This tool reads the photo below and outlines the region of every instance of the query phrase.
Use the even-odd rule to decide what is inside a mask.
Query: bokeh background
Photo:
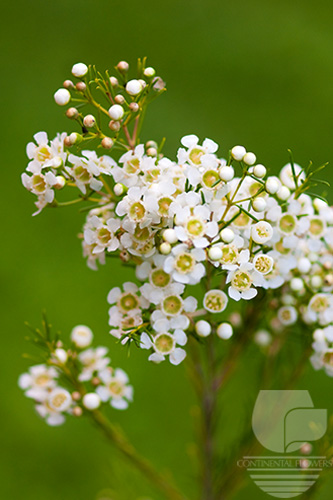
[[[33,500],[95,500],[101,491],[113,489],[117,492],[112,498],[145,499],[151,494],[145,482],[136,477],[129,479],[129,469],[123,465],[86,421],[70,419],[62,428],[48,428],[33,412],[31,401],[24,398],[17,386],[17,377],[29,364],[21,355],[34,349],[24,340],[27,333],[24,321],[39,325],[42,308],[46,309],[53,325],[67,335],[76,323],[88,324],[94,331],[98,342],[109,346],[114,364],[126,368],[135,386],[135,401],[126,413],[112,413],[114,419],[124,425],[137,445],[162,469],[169,464],[180,483],[193,495],[194,489],[189,457],[193,438],[191,409],[194,399],[185,379],[184,367],[158,366],[147,363],[145,353],[132,352],[131,357],[108,336],[106,295],[109,289],[123,279],[123,272],[111,262],[99,272],[89,270],[81,256],[81,248],[77,236],[84,218],[75,208],[44,211],[40,216],[32,219],[33,197],[20,186],[20,175],[26,165],[25,145],[36,131],[46,130],[51,137],[71,126],[53,100],[53,93],[69,75],[72,64],[79,61],[94,63],[101,69],[112,68],[121,58],[133,63],[138,56],[148,56],[149,62],[167,82],[168,92],[151,106],[143,133],[143,140],[167,138],[165,152],[173,157],[183,135],[193,133],[216,140],[225,154],[234,144],[242,144],[256,153],[259,160],[274,172],[288,161],[287,148],[291,148],[298,163],[305,164],[312,159],[316,165],[333,159],[332,123],[333,111],[333,6],[329,0],[248,0],[197,0],[139,1],[103,0],[87,1],[59,0],[55,2],[15,0],[1,6],[1,118],[2,208],[1,235],[1,363],[1,445],[0,490],[3,498]],[[309,368],[297,387],[310,390],[317,407],[333,409],[333,381]],[[266,498],[263,493],[250,486],[239,498]],[[331,498],[329,483],[318,492],[319,499]],[[242,387],[253,382],[246,366],[243,371]],[[324,175],[332,178],[330,165]],[[242,413],[242,406],[238,404],[237,416]]]

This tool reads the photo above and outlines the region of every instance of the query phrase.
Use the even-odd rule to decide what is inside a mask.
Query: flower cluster
[[[161,363],[167,356],[172,364],[178,364],[185,358],[188,336],[205,337],[214,332],[222,339],[229,339],[240,323],[235,320],[235,304],[264,296],[273,299],[268,314],[260,319],[254,339],[258,344],[268,345],[273,333],[299,323],[307,325],[315,333],[313,365],[333,373],[332,340],[330,334],[333,322],[333,209],[321,198],[310,193],[314,175],[320,168],[299,166],[290,159],[277,176],[268,176],[265,166],[257,162],[256,155],[241,146],[234,146],[224,158],[218,154],[218,144],[208,138],[201,142],[195,134],[183,137],[175,159],[165,158],[156,142],[138,143],[140,116],[152,94],[163,91],[163,84],[153,70],[140,61],[138,79],[128,79],[128,64],[123,62],[116,67],[123,84],[113,77],[104,78],[93,69],[81,64],[75,65],[71,73],[80,80],[76,85],[69,81],[54,95],[57,104],[66,105],[71,97],[69,90],[79,92],[83,101],[112,118],[107,127],[115,133],[112,138],[105,136],[93,115],[83,115],[70,107],[66,114],[82,126],[82,134],[62,134],[49,144],[44,133],[35,134],[37,145],[29,144],[28,149],[30,177],[23,173],[23,184],[38,197],[37,205],[40,210],[45,204],[62,205],[54,200],[54,189],[67,185],[79,188],[79,198],[71,201],[92,200],[96,205],[88,212],[82,235],[83,252],[91,268],[95,269],[109,257],[118,257],[123,264],[135,267],[137,283],[125,283],[122,288],[113,288],[108,295],[110,333],[125,343],[131,341],[150,352],[149,360]],[[102,138],[102,146],[118,154],[100,156],[84,148],[85,139]],[[95,82],[111,103],[110,110],[102,109],[92,95],[89,82]],[[198,283],[205,285],[204,299],[196,299]],[[129,132],[128,125],[133,121],[133,133]],[[72,146],[77,148],[77,155],[70,152]]]
[[[27,397],[34,400],[37,413],[51,426],[61,425],[65,420],[65,416],[69,414],[78,417],[82,415],[84,411],[94,411],[103,403],[108,403],[115,409],[126,409],[133,396],[133,389],[125,372],[118,368],[114,369],[110,365],[110,359],[107,355],[108,351],[105,347],[90,347],[93,337],[92,331],[87,326],[78,325],[71,332],[72,345],[69,349],[65,349],[62,342],[58,340],[50,344],[49,340],[45,337],[45,345],[49,351],[49,355],[44,363],[32,366],[27,373],[22,374],[19,379],[19,385]]]

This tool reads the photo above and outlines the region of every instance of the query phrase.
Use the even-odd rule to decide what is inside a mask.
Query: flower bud
[[[88,393],[83,396],[83,405],[86,409],[90,410],[94,410],[98,408],[100,406],[101,402],[101,400],[97,393]]]
[[[125,61],[121,61],[117,64],[117,68],[120,72],[125,73],[129,70],[129,64]]]
[[[219,175],[220,179],[224,181],[224,182],[228,182],[232,180],[234,177],[234,169],[230,166],[221,166],[219,170]]]
[[[144,72],[144,76],[148,77],[146,78],[151,78],[155,76],[156,72],[154,68],[150,67],[146,67],[148,68],[145,68]]]
[[[63,83],[63,87],[66,89],[74,88],[74,83],[70,80],[65,80]]]
[[[261,178],[265,177],[267,171],[265,167],[261,164],[257,164],[253,169],[253,173],[255,177]]]
[[[140,79],[138,80],[142,87],[143,90],[147,85],[146,81],[142,79]]]
[[[273,195],[274,194],[279,190],[280,185],[278,180],[274,177],[269,177],[266,182],[265,187],[265,188],[268,193]]]
[[[118,86],[119,84],[118,80],[117,78],[112,76],[111,78],[110,76],[110,83],[112,87]]]
[[[135,96],[139,94],[143,90],[142,83],[138,80],[134,79],[127,82],[126,87],[126,92],[130,95]]]
[[[69,138],[71,145],[78,144],[81,142],[83,138],[82,135],[79,134],[75,132],[74,132],[69,135]]]
[[[72,412],[75,417],[79,417],[81,416],[83,412],[81,407],[77,406],[73,408]]]
[[[253,153],[249,152],[245,154],[243,158],[244,163],[245,163],[250,166],[254,165],[256,161],[256,155]]]
[[[222,251],[218,246],[214,246],[209,249],[208,254],[209,258],[213,261],[217,261],[221,259],[223,255]]]
[[[104,137],[101,142],[102,147],[106,149],[111,149],[114,143],[112,139],[109,137]]]
[[[114,192],[116,196],[121,196],[125,193],[126,189],[124,185],[120,183],[116,183],[113,189]]]
[[[108,125],[111,130],[116,132],[119,131],[121,126],[119,122],[114,120],[111,120]]]
[[[127,250],[126,251],[125,249],[120,252],[119,257],[122,262],[129,262],[130,258],[130,255]]]
[[[268,346],[271,342],[272,338],[270,334],[267,330],[260,330],[256,332],[254,336],[254,340],[257,345],[264,347]]]
[[[72,108],[67,109],[66,114],[67,117],[71,119],[76,119],[78,117],[79,113],[79,111],[74,107],[70,107]]]
[[[162,236],[164,240],[165,241],[170,244],[173,244],[177,242],[178,240],[178,238],[174,229],[170,228],[166,229],[165,229]]]
[[[96,123],[96,120],[94,116],[90,114],[88,115],[86,115],[83,120],[83,123],[85,127],[90,128],[94,127]]]
[[[290,192],[289,188],[285,186],[281,186],[277,193],[278,200],[279,199],[283,201],[287,200],[290,196],[291,193]]]
[[[147,141],[145,145],[145,146],[147,149],[153,147],[151,148],[155,148],[158,149],[158,145],[156,141],[150,140],[151,141]]]
[[[71,71],[74,76],[78,78],[81,78],[85,76],[86,75],[88,71],[88,66],[83,63],[77,63],[75,64],[74,64]]]
[[[66,179],[62,176],[56,176],[56,180],[57,182],[53,187],[58,190],[62,189],[65,185],[66,183]]]
[[[195,325],[195,329],[197,334],[201,337],[206,337],[210,335],[211,331],[211,324],[204,320],[199,320]]]
[[[263,212],[266,208],[267,205],[265,199],[259,196],[252,201],[252,205],[253,209],[257,212]]]
[[[220,231],[220,233],[221,239],[227,244],[232,242],[235,236],[233,230],[229,228],[225,228]]]
[[[148,148],[147,153],[148,156],[156,157],[157,155],[157,149],[150,147],[152,148]]]
[[[135,102],[131,102],[133,103],[130,103],[129,107],[132,112],[136,112],[139,111],[139,104]]]
[[[302,290],[303,290],[304,284],[302,279],[300,278],[293,278],[290,283],[290,287],[293,291],[298,292]]]
[[[74,144],[72,144],[70,139],[69,136],[66,136],[64,140],[64,146],[66,147],[70,147]]]
[[[75,401],[79,401],[81,399],[81,395],[80,392],[76,391],[74,391],[71,395],[71,396],[74,402]]]
[[[312,266],[310,261],[308,258],[304,257],[300,259],[299,259],[297,267],[300,272],[306,274],[309,272]]]
[[[246,149],[242,146],[236,146],[232,148],[231,152],[232,156],[235,160],[240,161],[242,160],[246,153]]]
[[[171,251],[171,246],[168,242],[164,242],[160,245],[159,249],[161,254],[162,253],[164,255],[168,255]]]
[[[58,362],[59,361],[61,364],[65,364],[68,358],[68,354],[67,353],[64,349],[60,348],[57,348],[54,352],[54,356]]]
[[[123,95],[119,94],[115,96],[115,99],[114,99],[116,103],[121,105],[122,104],[125,102],[125,99]]]
[[[311,286],[316,289],[318,289],[322,287],[323,282],[321,277],[317,275],[316,275],[311,278]]]
[[[79,325],[75,327],[74,327],[72,331],[70,336],[71,340],[77,347],[82,348],[88,347],[91,343],[93,338],[93,334],[91,329],[88,327],[84,325]]]
[[[121,120],[124,115],[124,111],[123,107],[117,104],[114,104],[116,105],[111,106],[108,111],[109,115],[112,119],[117,121]]]
[[[75,87],[76,87],[77,90],[81,92],[85,92],[86,90],[86,84],[82,81],[81,81],[77,83]]]
[[[228,323],[222,323],[218,325],[217,330],[216,332],[219,338],[226,340],[232,337],[233,333],[233,329],[231,325]]]
[[[61,106],[67,105],[71,98],[71,94],[70,93],[67,89],[63,88],[61,88],[56,91],[54,95],[54,99],[57,104]]]

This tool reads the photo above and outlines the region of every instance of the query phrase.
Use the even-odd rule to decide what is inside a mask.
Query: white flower
[[[119,219],[111,218],[107,220],[106,225],[98,216],[92,216],[89,221],[84,232],[84,237],[86,244],[94,246],[93,254],[97,254],[105,251],[112,252],[118,249],[120,245],[119,239],[115,236],[115,232],[119,229],[121,224]]]
[[[182,346],[186,344],[187,340],[187,337],[183,330],[176,329],[173,334],[166,332],[160,333],[152,339],[144,332],[141,336],[141,348],[146,349],[153,349],[154,353],[149,356],[149,360],[158,363],[165,360],[165,356],[169,356],[170,364],[177,365],[185,359],[186,355],[186,351],[176,346],[178,344]]]
[[[110,401],[110,405],[114,408],[122,410],[127,408],[129,403],[133,398],[133,390],[132,386],[128,384],[129,380],[127,374],[122,370],[118,368],[113,371],[108,369],[102,371],[99,376],[103,384],[96,388],[96,392],[102,401],[105,402]]]
[[[201,249],[197,248],[189,250],[186,244],[182,244],[175,246],[172,250],[172,254],[165,259],[164,266],[165,272],[171,274],[174,280],[186,284],[197,284],[205,274],[205,268],[201,262],[206,259],[205,252]]]
[[[199,145],[199,138],[195,135],[186,135],[181,140],[182,145],[189,149],[187,151],[181,148],[178,152],[178,159],[181,164],[187,161],[192,165],[197,166],[201,164],[201,157],[206,154],[214,153],[218,150],[218,145],[213,141],[209,139],[204,139],[202,146]]]
[[[58,377],[58,373],[56,369],[52,367],[48,367],[43,364],[30,367],[29,372],[22,374],[19,378],[18,384],[20,388],[24,390],[27,397],[34,399],[37,401],[41,401],[45,400],[50,390],[56,387],[56,381]]]
[[[252,226],[251,236],[252,236],[253,241],[259,244],[265,244],[271,239],[273,235],[273,229],[271,225],[267,222],[265,221],[260,221]]]
[[[87,381],[92,379],[94,375],[96,375],[107,367],[111,358],[105,357],[108,351],[106,347],[98,347],[96,348],[90,348],[80,353],[78,357],[82,365],[82,370],[79,376],[79,381]]]
[[[206,292],[203,301],[204,308],[208,311],[212,313],[218,313],[224,311],[227,306],[228,298],[226,294],[221,290],[217,289],[213,289]]]

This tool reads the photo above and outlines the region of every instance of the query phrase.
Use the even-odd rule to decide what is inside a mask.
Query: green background
[[[124,425],[136,443],[161,469],[168,463],[181,484],[193,493],[193,479],[188,456],[193,436],[190,409],[194,399],[187,386],[184,367],[156,366],[146,361],[146,353],[133,351],[131,357],[108,336],[106,294],[123,279],[120,269],[111,262],[97,273],[89,270],[81,256],[81,246],[76,236],[84,219],[76,208],[45,211],[33,219],[33,197],[20,185],[20,175],[26,165],[25,146],[35,132],[45,129],[52,138],[57,131],[70,130],[71,125],[53,101],[53,93],[69,75],[74,62],[94,63],[101,69],[112,68],[121,58],[133,63],[137,57],[148,56],[148,61],[167,82],[168,92],[151,106],[143,133],[144,140],[167,138],[165,153],[174,156],[181,136],[191,133],[217,140],[224,155],[234,144],[243,144],[257,155],[259,161],[274,171],[288,162],[287,148],[291,148],[298,163],[305,164],[311,159],[317,164],[333,160],[332,122],[333,110],[333,57],[332,2],[320,0],[201,1],[197,0],[141,1],[27,1],[5,2],[1,9],[2,125],[1,139],[2,187],[1,262],[1,382],[1,444],[0,491],[3,498],[32,500],[94,500],[100,490],[114,488],[126,499],[144,498],[150,495],[146,483],[137,478],[129,479],[128,471],[85,420],[69,419],[62,428],[49,428],[34,413],[31,403],[17,387],[17,377],[29,364],[21,355],[33,349],[24,339],[27,333],[24,321],[39,324],[41,311],[45,307],[52,323],[67,334],[76,323],[88,324],[94,331],[97,341],[110,347],[113,362],[127,370],[135,387],[135,401],[126,413],[112,411],[112,417]],[[309,368],[299,387],[310,389],[316,406],[333,409],[333,380]],[[267,498],[259,491],[249,486],[243,498]],[[318,499],[330,498],[329,485],[319,491]],[[246,365],[243,370],[243,385],[252,383]],[[328,166],[326,180],[333,176]]]

